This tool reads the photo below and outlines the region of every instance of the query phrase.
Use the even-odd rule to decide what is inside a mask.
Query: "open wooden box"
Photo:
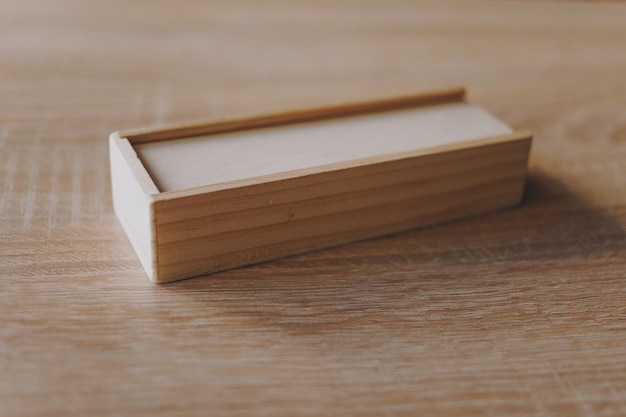
[[[387,234],[513,205],[519,202],[522,195],[531,140],[529,132],[513,130],[482,109],[464,101],[464,89],[452,89],[396,98],[155,130],[114,133],[109,137],[113,199],[116,213],[150,279],[162,283],[197,276],[375,236]]]

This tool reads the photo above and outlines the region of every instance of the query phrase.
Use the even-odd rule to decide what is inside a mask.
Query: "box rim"
[[[176,139],[188,137],[254,129],[258,128],[344,117],[362,114],[396,110],[404,108],[418,107],[448,102],[465,100],[466,92],[465,87],[451,87],[444,89],[432,90],[397,96],[378,98],[373,100],[349,102],[316,107],[309,107],[280,112],[262,114],[254,114],[242,117],[207,120],[198,122],[152,128],[129,129],[118,132],[119,136],[126,138],[133,144]]]

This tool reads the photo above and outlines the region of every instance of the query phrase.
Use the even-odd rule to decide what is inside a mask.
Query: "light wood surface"
[[[621,416],[626,414],[626,164],[626,6],[621,3],[519,2],[262,2],[29,2],[4,0],[0,17],[0,416],[169,415],[398,415]],[[319,105],[349,97],[355,100],[446,85],[468,85],[469,96],[512,126],[524,126],[535,133],[526,195],[521,208],[159,287],[147,280],[112,210],[106,137],[112,130],[157,124],[182,123],[208,117],[231,117]]]
[[[371,101],[363,104],[350,103],[311,110],[300,110],[280,115],[260,116],[234,122],[210,121],[203,125],[165,129],[174,137],[169,139],[162,130],[140,136],[114,132],[110,138],[111,184],[115,211],[150,280],[157,283],[166,283],[266,261],[469,216],[518,204],[521,200],[526,179],[531,137],[527,131],[514,131],[484,110],[465,101],[463,89],[453,95],[428,92],[390,100]],[[211,135],[180,137],[179,131],[219,131]],[[227,132],[222,129],[224,125],[236,127]],[[149,136],[159,138],[150,143]]]
[[[322,106],[291,109],[270,113],[265,113],[258,109],[256,114],[244,116],[220,118],[215,116],[196,123],[187,123],[171,126],[132,129],[122,132],[122,136],[127,137],[132,143],[136,144],[194,136],[232,132],[244,129],[263,128],[280,125],[332,119],[398,109],[414,107],[415,105],[428,103],[433,104],[463,99],[465,95],[465,89],[461,87],[447,87],[410,94],[404,93],[400,96],[372,98],[351,102],[328,103]]]
[[[109,158],[112,195],[112,201],[115,213],[148,277],[154,281],[158,267],[156,257],[157,239],[155,225],[153,196],[159,193],[153,181],[128,140],[120,138],[118,132],[110,134]]]
[[[408,153],[435,147],[454,145],[461,146],[465,142],[510,134],[513,130],[481,108],[462,101],[456,101],[443,104],[325,120],[216,134],[140,143],[133,147],[161,192],[165,192],[278,174],[390,154]]]
[[[324,170],[310,175],[296,176],[208,193],[200,193],[180,198],[164,198],[155,201],[154,214],[156,245],[156,273],[150,278],[157,282],[168,282],[256,263],[300,253],[465,217],[519,204],[526,177],[530,138],[523,134],[488,139],[455,147],[450,150],[409,154],[380,161],[376,158],[340,170]]]

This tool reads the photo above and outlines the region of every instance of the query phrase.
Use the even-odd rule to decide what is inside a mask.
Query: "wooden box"
[[[530,133],[513,130],[482,109],[465,101],[463,88],[395,98],[163,129],[116,133],[109,136],[113,199],[116,213],[150,279],[162,283],[202,275],[277,258],[471,215],[516,204],[522,195],[531,140]]]

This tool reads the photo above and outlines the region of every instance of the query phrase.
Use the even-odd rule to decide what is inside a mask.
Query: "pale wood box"
[[[109,136],[113,200],[116,213],[151,281],[162,283],[197,276],[375,236],[383,235],[514,205],[520,201],[524,187],[531,137],[527,131],[515,131],[479,107],[464,101],[464,89],[451,89],[395,98],[169,128],[116,133]]]

